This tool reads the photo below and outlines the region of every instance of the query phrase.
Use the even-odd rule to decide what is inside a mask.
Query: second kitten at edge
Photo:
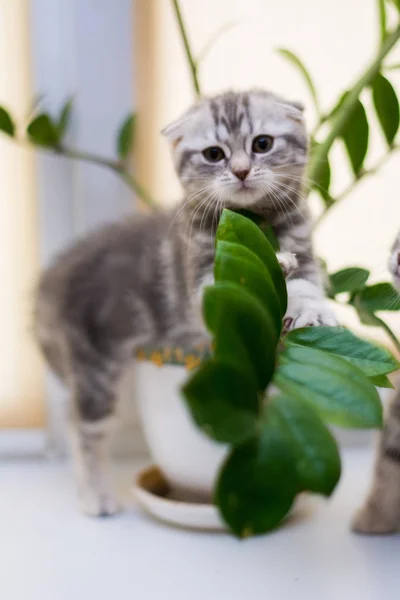
[[[324,298],[311,243],[311,226],[308,210],[302,198],[302,177],[307,158],[307,138],[301,107],[267,92],[255,91],[247,93],[227,93],[201,101],[163,131],[171,145],[176,169],[186,195],[183,205],[172,211],[132,218],[90,234],[60,256],[41,278],[37,299],[36,322],[37,337],[49,364],[71,390],[70,415],[71,437],[80,504],[83,511],[91,515],[113,514],[119,507],[109,482],[108,463],[108,443],[117,400],[116,392],[121,375],[137,347],[150,341],[196,339],[205,335],[201,314],[201,288],[212,280],[215,231],[223,208],[244,208],[259,214],[273,227],[282,251],[296,254],[298,267],[288,281],[288,308],[285,322],[286,328],[335,323]]]

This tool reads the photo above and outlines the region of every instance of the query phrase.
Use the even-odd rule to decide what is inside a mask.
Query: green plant
[[[230,452],[219,474],[215,492],[215,501],[224,519],[235,534],[240,537],[263,533],[277,526],[288,513],[298,493],[307,491],[329,496],[333,491],[340,477],[340,458],[336,443],[325,423],[354,428],[373,428],[381,425],[381,405],[374,384],[389,385],[386,375],[400,366],[388,350],[360,339],[342,327],[322,327],[299,329],[282,336],[282,318],[286,310],[287,298],[285,281],[274,251],[266,236],[257,225],[244,216],[225,210],[218,226],[214,270],[215,284],[205,289],[203,309],[204,319],[214,341],[213,355],[203,363],[184,385],[183,392],[194,420],[205,433],[218,442],[230,444]]]
[[[396,92],[388,78],[390,71],[400,68],[400,64],[391,64],[387,61],[400,38],[400,4],[395,0],[376,0],[378,21],[379,41],[376,52],[365,69],[349,89],[340,91],[334,105],[326,112],[322,110],[317,89],[311,75],[300,57],[290,50],[282,48],[277,49],[281,56],[296,68],[305,81],[315,110],[316,124],[311,134],[309,161],[305,181],[305,193],[316,192],[322,200],[322,212],[316,223],[316,228],[330,213],[331,209],[347,198],[362,180],[377,173],[386,162],[400,147],[396,140],[400,122],[399,103]],[[382,328],[388,335],[396,349],[400,351],[400,342],[389,326],[375,312],[400,309],[400,304],[397,298],[397,293],[389,283],[362,289],[367,283],[368,275],[358,290],[350,289],[354,273],[368,272],[358,267],[349,267],[327,279],[350,276],[350,280],[342,291],[348,292],[344,297],[344,302],[355,309],[363,324]],[[369,94],[372,98],[372,102],[386,145],[386,151],[372,166],[365,168],[369,147],[369,117],[362,97]],[[334,145],[342,145],[348,157],[352,178],[346,187],[333,196],[331,188],[331,167],[329,155]],[[199,61],[194,56],[178,0],[171,0],[182,38],[195,94],[200,97],[202,92],[199,76]],[[337,301],[339,292],[331,285],[331,298]],[[389,29],[388,21],[392,21],[396,24]]]

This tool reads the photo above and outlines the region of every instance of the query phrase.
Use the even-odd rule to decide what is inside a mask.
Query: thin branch
[[[379,19],[380,33],[380,43],[383,44],[387,34],[386,30],[387,26],[387,21],[385,0],[377,0],[377,6]]]
[[[380,322],[380,326],[387,334],[393,343],[397,351],[400,352],[400,342],[391,329],[382,319],[376,317],[379,322]]]
[[[400,25],[391,33],[388,34],[377,55],[372,62],[347,95],[333,123],[330,131],[326,138],[317,148],[311,161],[309,166],[308,177],[313,180],[319,180],[321,171],[324,167],[324,162],[334,142],[342,133],[357,103],[360,94],[365,87],[369,86],[379,72],[383,60],[400,38]]]
[[[183,19],[181,9],[178,0],[172,0],[173,7],[177,21],[184,47],[192,78],[193,86],[197,97],[201,97],[201,91],[198,76],[198,66],[195,60],[190,46],[188,37],[185,25]]]
[[[400,146],[393,146],[388,149],[387,153],[382,156],[375,164],[375,165],[361,172],[358,177],[351,181],[342,191],[339,195],[334,198],[332,204],[328,207],[325,210],[314,223],[314,230],[324,220],[327,214],[332,207],[334,207],[348,196],[358,185],[363,178],[376,174],[392,155],[395,152],[400,150]]]

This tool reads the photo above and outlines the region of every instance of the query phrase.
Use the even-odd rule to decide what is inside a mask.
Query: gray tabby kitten
[[[364,507],[356,515],[352,525],[354,531],[367,534],[378,534],[391,533],[397,531],[400,525],[400,387],[396,392],[390,406],[381,437],[375,469],[373,485]],[[389,269],[392,274],[394,286],[400,292],[400,234],[394,243],[389,260]]]
[[[129,219],[89,235],[61,256],[43,275],[38,292],[36,318],[38,340],[50,365],[71,390],[71,428],[80,502],[84,512],[91,515],[108,515],[117,511],[117,503],[110,487],[108,473],[108,443],[117,401],[116,392],[118,381],[137,347],[151,341],[195,341],[207,335],[201,317],[201,291],[204,285],[212,281],[215,231],[223,207],[251,209],[273,226],[281,245],[283,266],[290,271],[296,254],[298,267],[288,282],[289,304],[285,322],[286,328],[335,323],[324,297],[310,239],[310,217],[301,195],[303,170],[307,159],[307,137],[301,108],[268,92],[254,91],[249,93],[227,93],[201,101],[163,131],[171,145],[177,172],[185,192],[185,201],[178,209]]]

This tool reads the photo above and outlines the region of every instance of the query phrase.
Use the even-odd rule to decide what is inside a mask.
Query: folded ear
[[[174,121],[168,125],[161,131],[162,135],[166,137],[168,141],[172,144],[173,147],[176,147],[182,139],[184,134],[185,127],[188,118],[186,113],[184,116]]]

